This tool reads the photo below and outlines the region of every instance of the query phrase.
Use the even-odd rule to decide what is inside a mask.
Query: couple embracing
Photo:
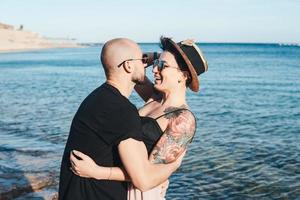
[[[101,54],[101,60],[106,78],[106,82],[89,94],[81,104],[73,119],[62,161],[61,167],[59,189],[59,199],[81,200],[86,199],[120,200],[124,199],[133,200],[143,199],[148,200],[164,199],[168,185],[168,179],[175,170],[180,166],[188,145],[192,140],[196,131],[196,120],[186,101],[186,93],[188,88],[195,92],[199,91],[199,75],[207,71],[207,63],[200,49],[191,39],[176,43],[170,38],[162,37],[160,42],[163,51],[158,58],[153,61],[153,66],[154,84],[146,77],[145,70],[149,63],[150,56],[144,56],[139,46],[131,40],[123,38],[113,39],[104,44]],[[138,110],[128,99],[134,89],[146,104]]]

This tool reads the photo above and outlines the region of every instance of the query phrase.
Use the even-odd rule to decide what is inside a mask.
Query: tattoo
[[[188,145],[192,140],[195,133],[196,127],[196,120],[194,116],[190,111],[185,109],[181,110],[175,109],[179,111],[175,111],[164,116],[165,118],[169,120],[167,127],[163,134],[152,151],[150,156],[150,160],[154,163],[169,163],[177,159],[178,155],[179,155],[186,149]],[[172,108],[168,109],[168,111],[174,108]]]
[[[184,110],[180,110],[182,109],[186,109],[188,108],[184,105],[183,105],[179,107],[169,107],[164,110],[165,115],[166,113],[165,118],[169,119],[174,118],[180,115]]]

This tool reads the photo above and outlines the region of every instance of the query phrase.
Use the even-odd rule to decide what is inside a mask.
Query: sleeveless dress
[[[164,114],[154,119],[155,118],[147,117],[141,117],[142,128],[143,132],[143,141],[145,144],[149,155],[156,144],[162,135],[163,133],[157,121],[156,120],[164,116],[172,113],[175,112],[183,110],[189,110],[184,108],[182,109],[178,109]],[[128,187],[127,200],[165,200],[165,196],[168,186],[169,182],[167,179],[167,181],[145,192],[143,192],[138,189],[133,185],[130,183],[128,183]]]

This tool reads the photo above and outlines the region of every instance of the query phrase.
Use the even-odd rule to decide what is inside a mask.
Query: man
[[[61,169],[59,189],[59,199],[81,200],[86,199],[111,199],[125,200],[127,196],[127,186],[125,182],[109,181],[109,177],[105,180],[99,180],[82,178],[73,174],[70,170],[70,165],[69,156],[72,149],[78,150],[92,157],[100,166],[124,166],[134,185],[138,188],[143,191],[147,190],[165,181],[180,165],[182,157],[178,159],[174,163],[162,165],[158,164],[154,165],[149,162],[146,148],[142,140],[142,131],[140,119],[136,107],[130,103],[128,99],[135,85],[144,81],[145,73],[144,65],[142,61],[142,51],[136,43],[128,39],[114,39],[106,43],[102,49],[101,58],[107,81],[95,90],[83,101],[73,119],[62,162]]]

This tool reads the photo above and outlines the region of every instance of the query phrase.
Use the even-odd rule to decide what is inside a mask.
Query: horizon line
[[[197,42],[197,41],[194,43],[199,44],[270,44],[287,45],[300,45],[300,42]],[[77,44],[105,44],[105,42],[77,42]],[[159,44],[159,42],[136,42],[139,44]]]

